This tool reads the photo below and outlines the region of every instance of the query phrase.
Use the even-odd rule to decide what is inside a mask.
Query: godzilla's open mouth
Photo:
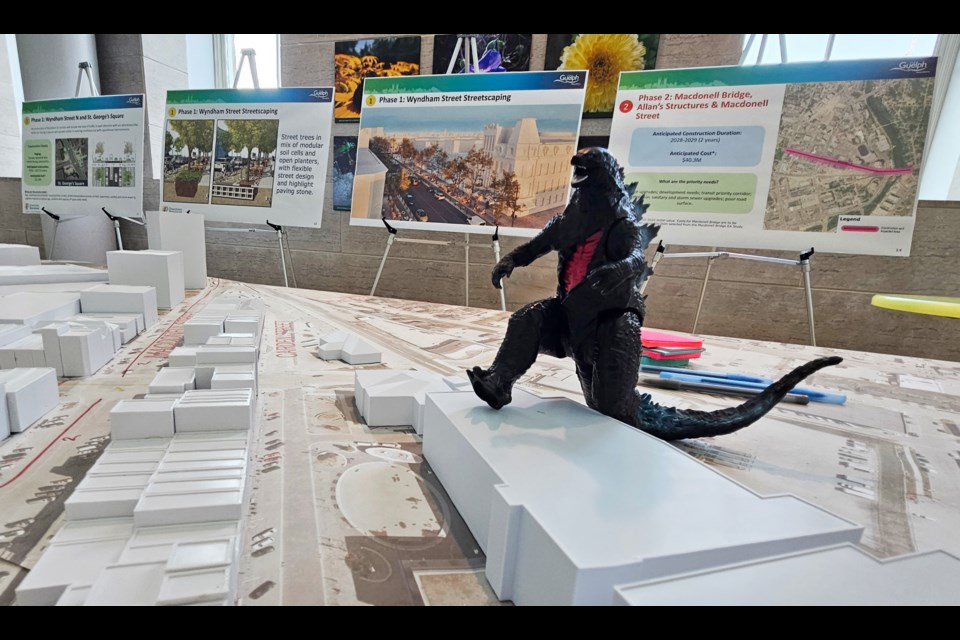
[[[586,168],[578,165],[574,165],[574,172],[573,177],[571,182],[575,185],[580,183],[587,179],[588,175]]]

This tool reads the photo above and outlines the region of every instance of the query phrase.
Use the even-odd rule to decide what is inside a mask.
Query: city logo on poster
[[[553,81],[556,83],[560,83],[572,85],[576,85],[580,84],[581,80],[581,76],[578,74],[563,74]]]
[[[133,104],[139,106],[141,105],[141,97],[139,96],[131,96],[127,101],[128,104]]]
[[[926,71],[928,66],[927,62],[913,60],[915,61],[902,61],[895,67],[891,68],[891,70],[897,70],[905,72],[922,73]]]
[[[317,89],[310,93],[308,97],[316,98],[320,100],[325,100],[329,98],[329,91],[325,90]]]

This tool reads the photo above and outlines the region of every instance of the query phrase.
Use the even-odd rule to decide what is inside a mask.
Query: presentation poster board
[[[203,213],[207,220],[262,224],[267,220],[274,224],[320,228],[333,116],[333,87],[302,88],[168,91],[163,154],[162,211]]]
[[[103,215],[101,208],[120,216],[142,216],[143,182],[144,102],[143,94],[86,97],[24,102],[22,135],[23,153],[22,198],[24,213],[40,214],[42,208],[56,215]]]
[[[572,169],[569,161],[576,151],[587,73],[556,71],[368,78],[365,83],[357,150],[350,224],[382,227],[381,218],[400,228],[492,234],[497,226],[504,235],[534,236],[550,218],[562,212],[568,202]]]
[[[909,256],[915,219],[918,184],[932,100],[936,57],[643,71],[621,74],[611,130],[610,149],[625,168],[627,183],[636,182],[650,206],[646,219],[662,225],[661,237],[664,242],[708,246],[803,250],[873,255]]]

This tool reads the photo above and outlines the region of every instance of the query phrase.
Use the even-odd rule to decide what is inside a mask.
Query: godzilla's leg
[[[635,424],[639,397],[636,387],[638,380],[641,361],[641,343],[640,339],[641,319],[633,312],[622,313],[599,320],[593,354],[593,373],[590,397],[586,398],[588,406],[604,414],[641,429],[641,425]]]
[[[505,336],[492,365],[486,370],[476,367],[466,372],[477,395],[492,407],[498,409],[510,403],[512,386],[529,368],[536,360],[538,352],[558,357],[564,357],[565,353],[561,342],[565,320],[557,297],[531,303],[516,311],[510,318]]]

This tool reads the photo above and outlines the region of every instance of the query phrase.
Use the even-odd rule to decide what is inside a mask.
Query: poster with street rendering
[[[22,199],[24,212],[40,214],[42,208],[56,215],[101,215],[104,208],[113,215],[142,217],[144,116],[143,94],[90,97],[24,102],[22,131],[23,151]]]
[[[320,226],[329,151],[333,104],[333,87],[305,88],[168,91],[164,134],[162,196],[163,211],[203,213],[208,220],[262,224],[268,220],[275,224],[316,228]]]
[[[498,226],[501,234],[534,236],[550,218],[562,212],[570,195],[571,157],[576,151],[587,73],[550,71],[377,78],[368,78],[365,83],[354,178],[351,224],[382,227],[381,217],[397,228],[493,233]]]
[[[936,57],[665,70],[621,74],[609,147],[625,168],[627,181],[636,183],[650,205],[647,219],[663,226],[660,235],[665,243],[804,251],[812,247],[819,251],[872,255],[909,256],[914,226],[918,187],[933,93]]]

